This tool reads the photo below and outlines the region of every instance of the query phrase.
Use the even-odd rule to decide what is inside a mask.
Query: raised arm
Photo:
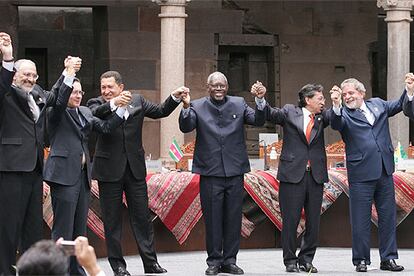
[[[191,132],[193,130],[197,127],[197,115],[195,111],[191,108],[191,103],[190,105],[191,98],[189,93],[187,93],[182,96],[183,107],[180,113],[179,120],[179,127],[182,132],[185,133]]]
[[[332,129],[340,131],[342,130],[344,122],[343,123],[342,110],[342,91],[338,86],[334,85],[330,91],[331,98],[332,102],[332,107],[329,113],[330,122]]]
[[[5,93],[9,90],[13,80],[14,72],[13,68],[14,64],[13,51],[12,41],[10,35],[4,32],[0,32],[0,52],[2,56],[2,66],[0,70],[0,101],[4,97]]]

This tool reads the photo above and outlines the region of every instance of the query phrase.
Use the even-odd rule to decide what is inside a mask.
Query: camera
[[[67,256],[70,256],[75,255],[75,241],[72,241],[64,240],[60,242],[60,246],[61,246],[64,252]]]

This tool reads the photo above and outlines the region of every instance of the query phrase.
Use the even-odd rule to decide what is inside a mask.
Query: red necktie
[[[315,115],[311,114],[308,116],[310,117],[310,121],[308,123],[306,130],[306,138],[309,144],[311,136],[311,131],[314,125],[314,116]]]

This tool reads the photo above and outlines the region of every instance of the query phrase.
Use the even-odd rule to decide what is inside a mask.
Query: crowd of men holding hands
[[[191,100],[188,87],[176,88],[162,104],[152,103],[140,95],[125,90],[121,75],[115,71],[108,71],[102,74],[100,80],[101,96],[88,100],[87,107],[80,105],[84,94],[81,82],[76,76],[83,62],[79,57],[68,56],[64,61],[64,70],[50,91],[45,91],[35,83],[38,77],[35,63],[27,59],[14,60],[11,36],[0,31],[0,52],[2,56],[2,65],[0,73],[0,275],[15,275],[16,251],[23,253],[36,243],[35,248],[50,248],[50,244],[36,244],[43,237],[42,216],[43,180],[50,186],[54,218],[51,238],[58,243],[62,240],[76,240],[77,254],[70,257],[70,265],[64,268],[71,275],[86,275],[84,268],[92,275],[103,274],[95,265],[96,261],[85,238],[90,195],[91,179],[97,179],[109,263],[115,276],[129,275],[121,246],[123,192],[126,197],[131,226],[146,273],[156,274],[168,272],[158,263],[154,245],[154,233],[149,213],[145,161],[142,137],[144,116],[154,119],[167,117],[182,102],[179,124],[180,130],[185,133],[196,130],[196,140],[192,171],[200,175],[200,197],[205,224],[207,259],[206,276],[220,273],[245,274],[236,263],[239,248],[242,212],[243,174],[250,171],[245,141],[244,124],[262,126],[266,120],[283,127],[283,144],[277,178],[280,182],[279,199],[283,222],[282,235],[283,260],[287,272],[319,272],[312,262],[317,248],[323,188],[328,179],[324,134],[324,129],[329,125],[340,133],[345,144],[348,181],[350,188],[350,208],[352,236],[352,260],[357,272],[366,272],[370,262],[371,204],[375,203],[379,219],[379,248],[381,261],[380,270],[400,271],[405,268],[395,262],[398,257],[396,238],[396,205],[393,179],[394,163],[388,118],[400,112],[413,119],[414,74],[405,75],[405,89],[399,99],[388,101],[377,98],[365,100],[365,86],[355,78],[344,80],[340,86],[334,85],[330,91],[332,107],[326,108],[321,84],[308,84],[299,89],[297,105],[288,104],[281,108],[272,107],[265,101],[266,87],[258,81],[252,85],[251,92],[255,99],[255,109],[248,106],[243,98],[227,95],[228,82],[224,74],[216,71],[207,77],[207,97]],[[306,216],[306,226],[298,255],[296,231],[303,208]],[[88,139],[92,131],[98,132],[93,163],[89,155]],[[43,154],[46,128],[51,152],[45,162]],[[35,253],[20,259],[21,263],[40,255]],[[92,261],[86,262],[82,252]]]

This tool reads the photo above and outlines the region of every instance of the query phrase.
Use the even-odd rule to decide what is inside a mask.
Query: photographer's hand
[[[86,237],[80,236],[75,239],[75,255],[79,264],[84,267],[90,276],[95,276],[101,273],[102,271],[98,264],[97,265],[97,260],[95,252],[93,247],[89,245],[88,240]]]

